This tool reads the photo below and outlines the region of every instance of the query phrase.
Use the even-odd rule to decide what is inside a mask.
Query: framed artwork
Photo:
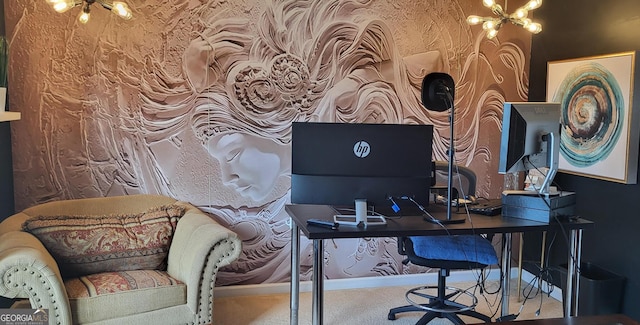
[[[639,92],[634,89],[638,76],[636,69],[638,61],[638,51],[633,51],[609,55],[548,62],[547,87],[547,101],[561,103],[561,132],[559,170],[568,173],[626,184],[636,184],[640,127],[637,106],[640,102]]]

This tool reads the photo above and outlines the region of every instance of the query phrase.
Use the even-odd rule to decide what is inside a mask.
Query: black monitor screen
[[[431,176],[433,125],[367,124],[331,123],[307,123],[299,122],[292,125],[292,203],[305,204],[323,204],[337,206],[353,206],[356,199],[366,199],[369,208],[373,207],[379,211],[391,206],[390,197],[412,197],[423,206],[428,205]],[[398,202],[401,206],[407,204]]]

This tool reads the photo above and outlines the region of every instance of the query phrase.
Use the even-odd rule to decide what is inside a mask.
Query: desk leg
[[[517,302],[521,302],[523,297],[521,294],[522,275],[523,265],[524,233],[519,233],[519,245],[518,266],[517,291]]]
[[[300,276],[300,232],[299,228],[295,222],[291,220],[292,227],[291,240],[291,273],[290,296],[290,325],[298,325],[298,321],[300,282],[299,280]]]
[[[510,284],[511,257],[512,249],[512,233],[505,233],[502,238],[503,242],[502,261],[502,272],[503,276],[502,281],[502,303],[501,316],[506,316],[510,314],[509,311]]]
[[[567,285],[565,296],[565,307],[564,314],[567,316],[578,316],[579,281],[580,277],[577,270],[581,264],[581,255],[582,229],[573,229],[570,233],[571,248],[568,260]]]
[[[319,325],[323,324],[323,276],[324,278],[323,265],[324,252],[323,245],[323,240],[319,239],[314,239],[313,244],[314,257],[313,264],[313,272],[312,279],[313,285],[312,289],[313,293],[312,300],[312,325]]]

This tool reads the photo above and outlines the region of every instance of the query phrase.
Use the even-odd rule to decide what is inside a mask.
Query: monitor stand
[[[552,182],[557,172],[558,167],[550,163],[551,166],[548,171],[540,188],[536,188],[534,185],[532,190],[527,189],[523,190],[506,190],[502,192],[503,196],[513,195],[532,196],[538,196],[547,198],[557,196],[558,196],[562,193],[554,186],[551,186],[551,182]]]
[[[355,199],[355,215],[334,215],[334,222],[343,225],[350,225],[352,226],[363,227],[381,225],[387,225],[386,219],[382,216],[371,216],[367,215],[367,206],[366,199]]]
[[[458,215],[454,216],[448,213],[448,215],[443,218],[438,218],[434,216],[430,215],[424,216],[424,220],[429,222],[443,225],[448,224],[456,224],[465,223],[466,221],[466,215]],[[448,209],[451,209],[451,206],[449,206]]]

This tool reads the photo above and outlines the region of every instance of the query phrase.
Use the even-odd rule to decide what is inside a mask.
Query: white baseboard
[[[368,277],[337,279],[328,279],[324,281],[324,290],[333,290],[356,289],[378,287],[421,285],[437,282],[437,272],[429,273],[401,275]],[[274,283],[250,285],[239,285],[220,287],[215,287],[214,296],[215,298],[255,295],[264,295],[286,293],[290,292],[290,282],[285,283]],[[449,282],[464,282],[475,281],[477,277],[477,271],[452,271],[448,279]],[[302,281],[300,284],[300,292],[310,292],[312,287],[310,281]],[[522,282],[527,283],[533,279],[533,275],[523,269]],[[487,272],[487,280],[499,280],[499,272]],[[558,300],[562,297],[560,288],[555,288],[552,292],[552,297]],[[517,278],[517,268],[512,268],[511,273],[511,278]]]

